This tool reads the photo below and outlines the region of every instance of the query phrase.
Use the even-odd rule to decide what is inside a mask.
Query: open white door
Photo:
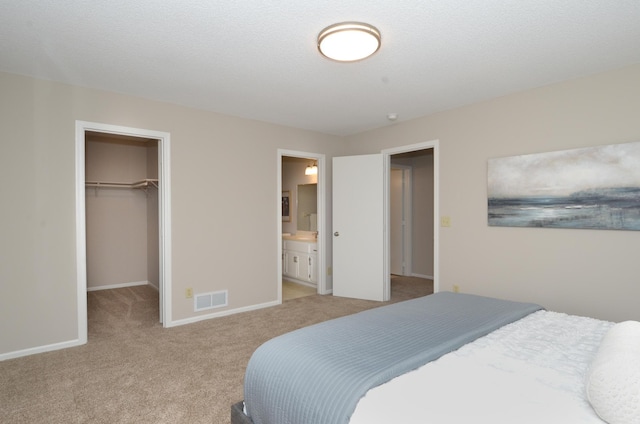
[[[337,296],[382,301],[389,300],[388,290],[385,290],[384,241],[384,175],[383,156],[379,154],[333,158],[333,294]]]

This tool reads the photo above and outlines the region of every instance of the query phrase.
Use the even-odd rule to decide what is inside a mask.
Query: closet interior
[[[85,132],[85,189],[86,225],[87,291],[93,291],[147,285],[159,290],[159,259],[158,158],[158,140],[95,132]]]

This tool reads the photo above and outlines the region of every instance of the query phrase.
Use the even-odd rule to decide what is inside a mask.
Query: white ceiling
[[[260,1],[172,0],[0,0],[0,70],[139,96],[247,118],[343,136],[388,125],[387,113],[398,113],[397,122],[576,77],[640,63],[640,0],[264,0]],[[377,27],[382,33],[382,48],[368,60],[352,63],[336,63],[321,56],[316,50],[316,36],[323,27],[342,21],[364,21]]]

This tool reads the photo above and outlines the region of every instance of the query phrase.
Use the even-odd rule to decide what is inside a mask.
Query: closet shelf
[[[158,188],[158,179],[145,179],[130,183],[117,182],[95,181],[85,181],[85,187],[104,188],[136,188],[145,189],[151,186]]]

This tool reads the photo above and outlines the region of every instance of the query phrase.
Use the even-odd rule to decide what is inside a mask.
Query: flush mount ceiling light
[[[380,32],[374,27],[366,23],[354,22],[344,22],[329,26],[321,31],[318,36],[318,49],[320,53],[329,58],[337,61],[348,62],[360,60],[368,57],[375,53],[380,47],[381,43],[381,39]]]

